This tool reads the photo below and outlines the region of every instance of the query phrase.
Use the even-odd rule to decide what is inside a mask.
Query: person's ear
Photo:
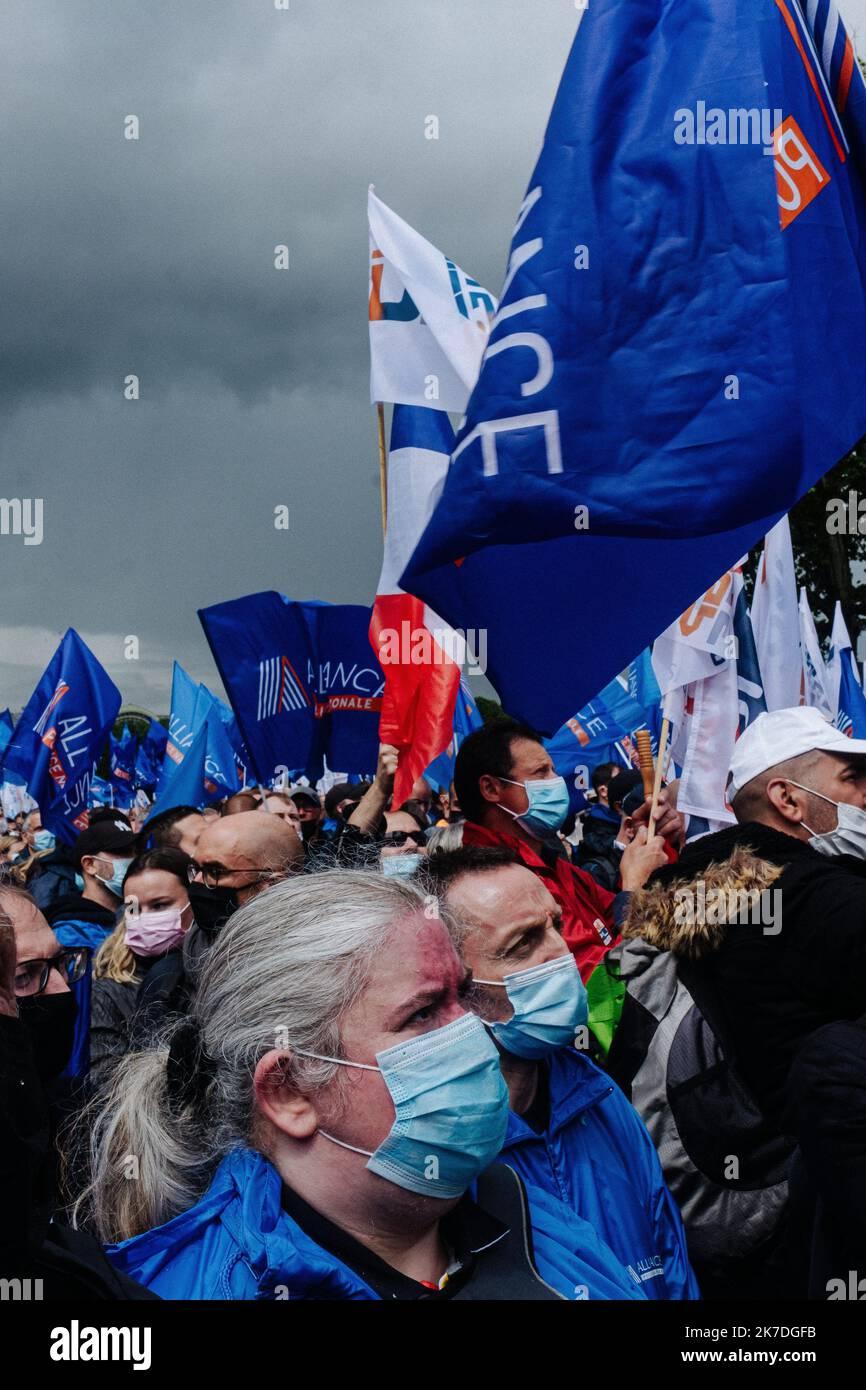
[[[81,858],[81,872],[85,875],[95,875],[94,864],[97,862],[98,856],[86,855]]]
[[[804,801],[804,795],[785,778],[772,778],[767,784],[765,793],[769,803],[779,815],[790,822],[798,824],[803,820],[805,812]]]
[[[258,1108],[275,1127],[291,1138],[299,1140],[310,1138],[316,1133],[319,1123],[318,1111],[310,1099],[298,1091],[289,1079],[291,1070],[291,1054],[285,1051],[271,1050],[260,1059],[254,1074],[254,1090]]]
[[[484,800],[492,804],[498,804],[501,799],[500,779],[490,774],[483,774],[479,779],[478,785],[479,791]]]

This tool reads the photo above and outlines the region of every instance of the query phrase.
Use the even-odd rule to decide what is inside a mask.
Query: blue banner
[[[866,432],[866,224],[861,157],[863,85],[858,66],[822,44],[826,76],[797,0],[629,0],[593,0],[582,19],[552,111],[539,161],[520,209],[498,311],[439,504],[400,583],[458,628],[488,632],[488,673],[508,709],[544,730],[554,729],[747,551]]]
[[[287,775],[288,769],[303,769],[312,782],[323,774],[325,758],[331,768],[371,775],[375,772],[378,754],[378,722],[385,677],[368,641],[370,610],[361,606],[292,601],[271,590],[199,610],[199,616],[233,709],[257,779],[265,783]]]
[[[95,764],[120,708],[122,695],[76,631],[68,629],[15,727],[4,757],[4,776],[20,779],[40,806],[43,822],[59,838],[71,844],[85,825]]]

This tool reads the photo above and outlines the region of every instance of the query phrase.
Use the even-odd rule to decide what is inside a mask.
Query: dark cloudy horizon
[[[0,706],[24,704],[65,628],[75,626],[122,689],[123,701],[166,712],[174,657],[194,676],[221,690],[195,609],[263,588],[338,602],[371,603],[382,558],[375,427],[368,386],[366,189],[372,181],[383,200],[484,284],[499,290],[513,225],[578,19],[572,0],[539,5],[523,0],[385,0],[364,9],[348,0],[292,0],[288,13],[267,0],[45,0],[4,6],[2,274],[3,334],[0,412],[3,496],[44,498],[43,544],[1,536],[3,610],[0,614]],[[274,530],[274,506],[290,508],[290,532]],[[123,638],[140,638],[140,661],[123,659]],[[140,400],[123,399],[127,374],[140,377]],[[290,270],[274,270],[276,245],[289,246]],[[440,139],[425,140],[425,117],[438,116]],[[129,114],[141,123],[138,141],[123,138]]]
[[[44,498],[44,542],[0,535],[0,708],[25,703],[65,628],[75,626],[120,686],[125,702],[167,712],[172,658],[217,690],[221,688],[195,609],[265,588],[337,602],[371,603],[381,560],[375,426],[368,390],[366,189],[372,181],[383,200],[495,294],[500,288],[514,218],[529,179],[578,19],[574,0],[379,0],[292,0],[286,12],[263,0],[6,0],[2,62],[2,354],[0,420],[3,496]],[[866,0],[840,0],[853,28],[866,27]],[[290,507],[290,531],[274,530],[274,507]],[[123,660],[124,637],[140,639],[140,661]],[[140,377],[140,400],[124,401],[124,378]],[[290,270],[274,270],[274,247],[289,246]],[[438,116],[440,139],[424,139],[428,115]],[[138,141],[123,138],[130,114],[141,123]]]

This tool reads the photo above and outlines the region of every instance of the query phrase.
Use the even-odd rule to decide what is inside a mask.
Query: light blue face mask
[[[38,852],[54,850],[56,843],[56,839],[54,834],[49,830],[41,827],[34,835],[34,849]]]
[[[474,984],[503,987],[514,1010],[513,1017],[503,1022],[493,1022],[486,1025],[496,1039],[506,1051],[527,1059],[539,1059],[559,1047],[573,1045],[577,1028],[588,1021],[588,1004],[586,991],[573,956],[569,953],[544,964],[509,974],[501,981],[474,979]]]
[[[479,1019],[468,1013],[450,1024],[394,1046],[376,1055],[377,1067],[295,1049],[301,1055],[381,1073],[395,1106],[395,1119],[390,1132],[374,1152],[364,1150],[318,1130],[329,1141],[368,1158],[367,1169],[409,1192],[446,1199],[462,1195],[482,1170],[498,1155],[504,1141],[508,1117],[508,1091],[501,1073],[498,1054]]]
[[[381,858],[381,866],[384,876],[389,877],[393,876],[408,877],[414,873],[420,864],[422,855],[418,854],[409,853],[388,855]]]
[[[94,876],[110,891],[120,899],[123,895],[123,881],[129,867],[132,862],[131,858],[115,860],[113,873],[111,878],[107,879],[98,874]]]
[[[569,806],[569,794],[564,778],[557,776],[552,778],[536,779],[520,782],[505,778],[499,779],[513,785],[524,787],[528,798],[528,806],[526,812],[516,813],[504,806],[500,806],[533,833],[541,835],[557,831],[565,820]]]

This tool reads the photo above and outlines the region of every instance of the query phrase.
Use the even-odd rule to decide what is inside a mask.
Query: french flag
[[[447,411],[397,404],[393,408],[387,494],[387,523],[383,563],[368,634],[386,677],[380,720],[380,740],[398,748],[400,754],[393,798],[395,808],[409,798],[414,781],[450,743],[462,660],[461,640],[424,602],[401,589],[398,582],[439,499],[455,437]]]

